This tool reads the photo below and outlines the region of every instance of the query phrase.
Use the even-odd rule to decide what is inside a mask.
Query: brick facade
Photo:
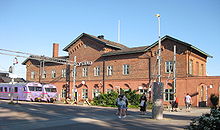
[[[76,62],[82,62],[89,61],[93,64],[86,66],[76,66],[76,87],[78,96],[77,97],[79,101],[83,100],[83,91],[88,91],[88,99],[92,100],[94,96],[94,90],[98,90],[100,92],[106,92],[112,90],[118,90],[119,88],[137,90],[141,88],[148,89],[152,82],[156,81],[157,77],[157,48],[158,50],[157,42],[149,46],[136,48],[128,48],[122,45],[102,39],[86,34],[82,34],[67,46],[64,50],[68,52],[66,59],[73,61],[76,55]],[[214,77],[206,76],[206,63],[207,57],[211,57],[208,54],[204,53],[198,49],[193,48],[187,43],[178,40],[168,36],[165,36],[162,40],[162,57],[161,68],[162,80],[165,89],[172,89],[173,79],[172,81],[173,73],[166,72],[166,62],[173,62],[173,47],[175,44],[177,49],[176,58],[176,68],[177,82],[176,95],[179,99],[180,105],[184,105],[183,100],[186,93],[194,94],[193,97],[193,105],[198,106],[200,101],[207,101],[208,105],[210,105],[210,103],[206,97],[212,93],[219,94],[220,77]],[[46,73],[46,77],[40,78],[39,74],[44,72],[40,68],[40,62],[35,60],[27,60],[22,64],[25,64],[27,69],[26,77],[28,81],[35,81],[45,83],[53,83],[58,87],[58,91],[62,98],[62,91],[65,85],[69,85],[70,97],[72,97],[73,83],[73,66],[62,65],[53,63],[45,63],[44,70]],[[123,65],[129,68],[127,74],[123,74]],[[52,70],[56,70],[56,77],[53,79],[51,74]],[[108,67],[112,66],[112,75],[108,75]],[[99,75],[94,74],[95,68],[99,68]],[[215,86],[209,90],[205,93],[206,88],[211,85]],[[83,76],[83,69],[88,71],[86,76]],[[61,70],[66,70],[66,74],[64,77]],[[202,84],[204,91],[200,90]],[[31,77],[31,72],[36,75]],[[164,101],[165,104],[168,104],[168,101]],[[202,91],[203,96],[200,95]]]

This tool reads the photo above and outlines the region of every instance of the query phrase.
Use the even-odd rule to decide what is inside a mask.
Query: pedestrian
[[[145,115],[146,111],[147,103],[147,98],[145,94],[144,92],[140,98],[140,109],[141,115]]]
[[[118,95],[117,100],[116,98],[116,102],[117,110],[116,115],[119,115],[120,109],[120,107],[118,103],[121,95]]]
[[[188,92],[186,96],[185,95],[185,100],[186,112],[190,112],[190,108],[192,103],[192,99],[190,95],[189,94]]]
[[[126,102],[124,98],[124,95],[119,95],[119,98],[117,100],[117,105],[119,110],[118,113],[119,111],[118,115],[120,115],[117,117],[121,118],[125,118],[126,116],[126,112],[125,112],[127,108],[126,106]]]
[[[178,109],[178,98],[176,96],[175,101],[173,101],[171,102],[172,110],[170,111],[176,111],[177,113]]]

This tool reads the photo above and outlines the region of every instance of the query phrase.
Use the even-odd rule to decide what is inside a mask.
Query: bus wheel
[[[50,102],[47,98],[47,103],[49,103]]]

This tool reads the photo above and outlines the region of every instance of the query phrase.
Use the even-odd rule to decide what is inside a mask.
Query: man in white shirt
[[[192,99],[190,95],[187,93],[187,96],[186,94],[185,98],[186,112],[188,112],[186,111],[190,112],[190,108],[192,103]]]

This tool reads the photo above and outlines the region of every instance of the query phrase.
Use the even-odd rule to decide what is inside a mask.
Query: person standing
[[[141,115],[145,115],[146,111],[147,103],[147,98],[145,94],[144,92],[140,98],[140,109]]]
[[[190,112],[190,108],[192,103],[192,99],[190,95],[189,94],[188,92],[186,96],[185,95],[185,100],[186,112]]]
[[[124,95],[120,95],[118,99],[117,98],[117,103],[119,111],[119,116],[117,117],[121,118],[125,118],[126,116],[126,112],[125,112],[127,107],[126,106],[126,101],[124,99]]]

